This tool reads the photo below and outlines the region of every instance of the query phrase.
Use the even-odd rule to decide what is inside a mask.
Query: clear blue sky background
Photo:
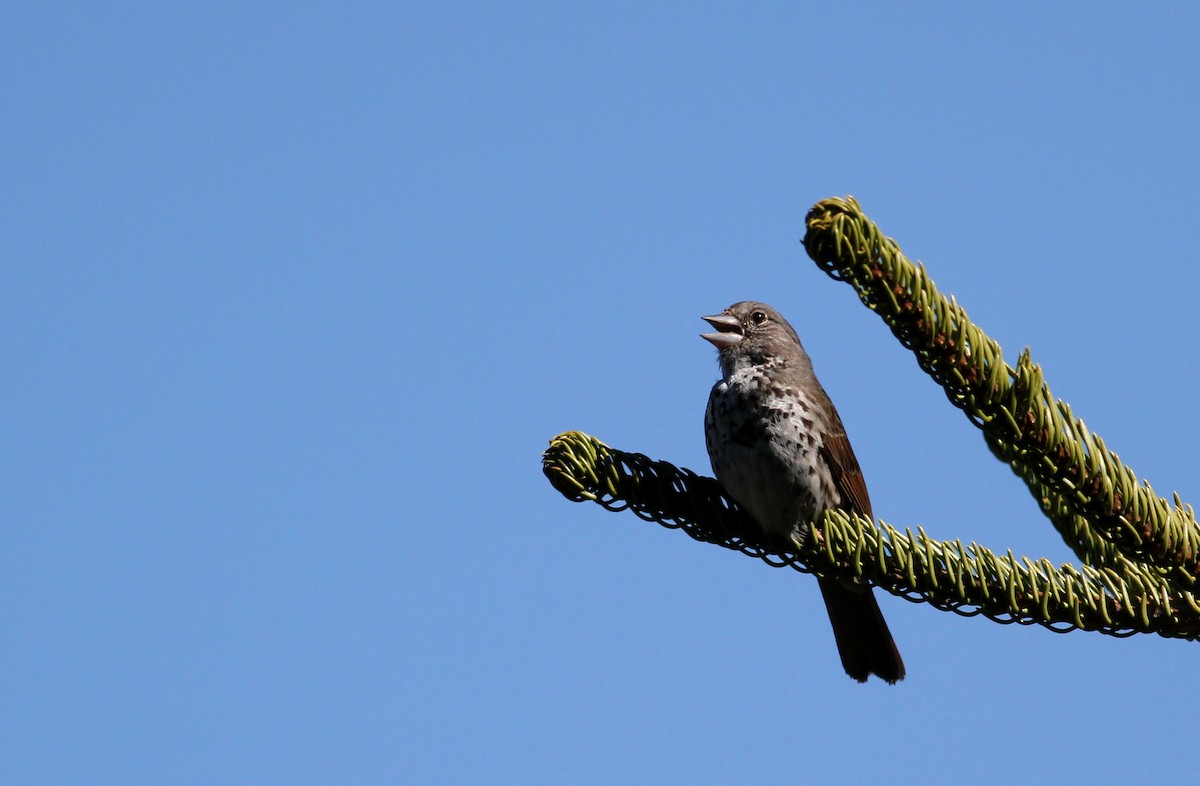
[[[698,318],[746,297],[770,301],[795,323],[849,429],[881,518],[1058,562],[1071,557],[1018,482],[851,290],[819,273],[800,246],[805,211],[820,198],[850,193],[1014,358],[1028,343],[1054,389],[1158,491],[1200,501],[1197,343],[1200,15],[1189,6],[1080,3],[984,9],[972,4],[385,4],[8,4],[0,12],[0,324],[3,330],[0,587],[0,780],[9,783],[519,783],[961,782],[1194,779],[1200,656],[1195,643],[1001,626],[882,597],[910,671],[902,686],[857,685],[842,675],[814,582],[624,515],[566,502],[542,478],[539,455],[552,435],[569,429],[707,473],[701,413],[717,367]]]

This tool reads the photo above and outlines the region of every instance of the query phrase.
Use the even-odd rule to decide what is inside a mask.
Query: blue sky
[[[0,318],[4,339],[0,587],[0,780],[15,783],[465,783],[1008,782],[1031,770],[1048,783],[1190,778],[1200,669],[1195,643],[1002,626],[881,597],[910,674],[901,686],[857,685],[842,675],[814,582],[635,519],[562,500],[541,476],[540,455],[551,435],[580,428],[612,444],[707,473],[701,414],[717,368],[699,317],[747,297],[771,302],[795,324],[848,427],[881,519],[1036,557],[1071,559],[1022,486],[849,288],[824,277],[802,252],[803,215],[815,200],[850,193],[1014,358],[1028,344],[1055,391],[1159,492],[1198,502],[1196,319],[1200,12],[1187,6],[1098,3],[982,8],[969,4],[390,4],[10,4],[0,11]]]

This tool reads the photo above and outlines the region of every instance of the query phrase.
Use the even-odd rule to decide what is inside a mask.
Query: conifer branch
[[[880,315],[903,345],[912,350],[922,368],[941,385],[950,400],[984,433],[992,451],[1022,477],[1036,496],[1050,494],[1052,508],[1065,508],[1081,520],[1065,517],[1051,520],[1081,559],[1098,564],[1111,563],[1108,549],[1100,541],[1106,541],[1131,560],[1153,564],[1182,586],[1193,586],[1200,575],[1200,531],[1193,509],[1176,498],[1174,506],[1155,494],[1148,482],[1139,483],[1135,474],[1059,400],[1054,399],[1027,347],[1014,368],[1005,364],[999,345],[972,323],[957,302],[940,294],[924,268],[905,259],[897,244],[864,216],[854,198],[823,200],[808,213],[804,244],[811,258],[832,277],[852,285],[864,304]]]
[[[896,595],[968,616],[982,615],[1002,623],[1039,624],[1056,631],[1093,630],[1117,636],[1149,631],[1168,637],[1193,639],[1200,636],[1200,603],[1192,593],[1172,585],[1154,569],[1121,559],[1114,567],[1053,565],[1048,561],[997,554],[977,544],[935,540],[919,529],[915,534],[832,510],[812,526],[802,542],[771,540],[713,480],[642,455],[612,449],[595,438],[577,431],[555,436],[543,458],[543,471],[557,490],[572,501],[593,501],[611,510],[631,510],[641,518],[686,532],[692,538],[743,552],[778,567],[847,578],[860,577]]]

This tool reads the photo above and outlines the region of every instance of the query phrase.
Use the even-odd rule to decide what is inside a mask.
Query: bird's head
[[[757,365],[787,361],[798,356],[807,359],[798,337],[791,325],[772,307],[761,302],[743,301],[731,305],[718,315],[702,317],[718,332],[700,334],[717,348],[722,369],[727,375],[740,366],[746,364]]]

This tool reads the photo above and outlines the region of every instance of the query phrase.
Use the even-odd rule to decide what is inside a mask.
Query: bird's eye
[[[751,318],[752,322],[756,325],[761,325],[767,321],[767,317],[764,311],[758,310],[760,311],[755,311],[751,314]]]

